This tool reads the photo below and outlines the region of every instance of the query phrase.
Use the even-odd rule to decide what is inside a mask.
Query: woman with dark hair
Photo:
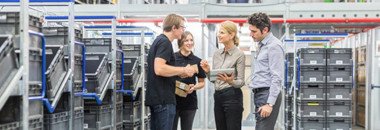
[[[184,78],[179,78],[179,77],[175,80],[177,80],[184,83],[189,85],[191,89],[185,92],[188,94],[186,98],[182,97],[176,95],[176,114],[174,120],[173,126],[173,130],[177,130],[178,121],[180,118],[181,122],[181,130],[192,130],[192,126],[196,111],[197,107],[197,97],[196,90],[203,88],[205,83],[204,81],[206,76],[204,71],[201,69],[200,65],[201,59],[194,55],[192,52],[194,45],[193,35],[189,32],[185,31],[182,35],[178,42],[179,51],[175,53],[175,57],[176,61],[175,66],[178,66],[183,67],[189,64],[192,65],[196,64],[198,67],[198,74],[194,74],[192,77]],[[196,78],[198,79],[198,83],[197,84]]]

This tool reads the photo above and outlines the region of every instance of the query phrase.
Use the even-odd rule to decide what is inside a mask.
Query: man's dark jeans
[[[176,106],[173,104],[164,104],[166,105],[162,105],[150,106],[151,116],[151,120],[150,124],[151,126],[151,130],[172,130],[173,126],[174,119],[176,112]]]

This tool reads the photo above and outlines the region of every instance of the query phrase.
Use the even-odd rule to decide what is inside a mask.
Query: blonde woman
[[[216,50],[213,56],[213,62],[212,69],[219,69],[234,68],[235,70],[230,77],[226,73],[218,74],[217,79],[214,83],[215,89],[214,99],[215,101],[214,107],[214,111],[216,126],[216,130],[240,130],[241,128],[242,117],[243,107],[243,101],[242,92],[240,88],[244,85],[244,80],[245,58],[243,51],[242,51],[236,47],[239,45],[239,38],[236,36],[237,32],[237,28],[236,24],[230,21],[222,22],[218,35],[218,42],[224,44],[225,48],[220,49]],[[206,60],[201,60],[201,66],[207,74],[210,72],[210,66]]]

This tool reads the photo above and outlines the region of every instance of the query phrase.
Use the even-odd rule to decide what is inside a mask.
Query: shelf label
[[[336,78],[336,82],[342,82],[343,80],[343,78]]]
[[[316,99],[318,97],[315,95],[310,95],[309,98],[312,99]]]
[[[336,116],[343,116],[343,113],[341,112],[336,112]]]
[[[317,80],[317,78],[315,77],[310,77],[309,81],[312,82],[316,82]]]
[[[338,60],[337,59],[336,64],[343,64],[343,61],[342,60]]]
[[[343,95],[336,95],[336,99],[343,99]]]
[[[88,128],[88,124],[86,123],[84,123],[83,126],[86,130]]]
[[[310,64],[317,64],[317,61],[315,60],[310,60]]]
[[[310,116],[317,116],[317,112],[310,112]]]

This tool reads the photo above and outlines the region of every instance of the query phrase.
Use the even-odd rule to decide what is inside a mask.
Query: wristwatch
[[[273,107],[273,104],[269,103],[266,103],[271,107]]]

